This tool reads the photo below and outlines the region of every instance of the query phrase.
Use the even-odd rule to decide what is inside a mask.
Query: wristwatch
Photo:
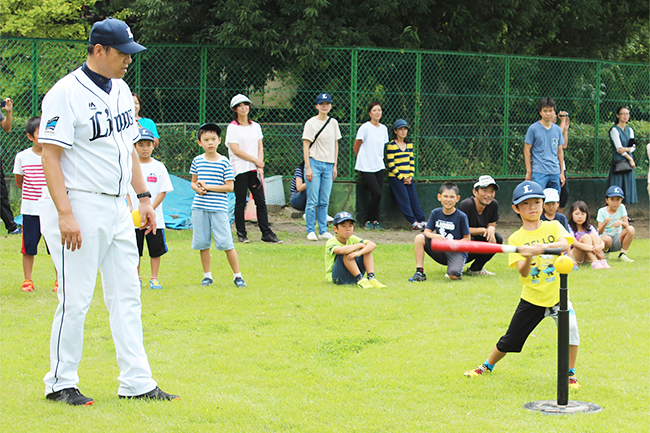
[[[140,199],[146,197],[147,197],[151,198],[152,196],[150,192],[148,191],[145,192],[140,194],[137,194],[137,198]]]

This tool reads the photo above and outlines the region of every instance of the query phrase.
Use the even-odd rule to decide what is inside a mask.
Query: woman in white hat
[[[249,116],[251,101],[244,94],[237,94],[232,99],[230,104],[232,111],[232,122],[228,125],[226,133],[226,145],[229,151],[229,156],[235,176],[234,189],[236,200],[234,216],[238,238],[239,242],[248,243],[244,214],[248,190],[252,193],[256,205],[258,225],[262,233],[262,242],[277,243],[281,242],[270,228],[268,218],[263,185],[262,183],[264,164],[263,135],[259,124],[250,120]]]

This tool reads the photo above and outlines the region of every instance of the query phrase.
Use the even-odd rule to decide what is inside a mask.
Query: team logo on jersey
[[[98,111],[93,114],[89,120],[91,121],[93,129],[92,137],[88,140],[92,142],[100,138],[111,136],[114,129],[118,133],[126,129],[134,124],[134,118],[132,110],[128,110],[119,114],[111,119],[108,109],[103,110],[105,111]]]
[[[88,106],[90,110],[96,110],[96,107],[94,103],[92,102],[90,102]]]
[[[558,138],[553,138],[552,141],[553,146],[558,146],[559,140]]]
[[[46,124],[45,132],[48,132],[53,133],[57,124],[58,120],[59,120],[59,116],[56,116],[47,121]]]

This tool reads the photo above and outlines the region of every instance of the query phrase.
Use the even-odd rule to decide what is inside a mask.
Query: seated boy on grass
[[[468,217],[464,212],[455,208],[460,198],[458,187],[453,183],[447,182],[440,187],[437,197],[443,207],[432,210],[424,232],[415,237],[414,246],[416,265],[416,272],[408,281],[413,282],[419,282],[427,280],[423,268],[425,251],[435,261],[447,267],[447,272],[445,276],[453,280],[461,279],[464,265],[467,259],[467,253],[434,252],[431,247],[431,240],[460,240],[467,241],[471,240]]]
[[[325,247],[326,281],[338,284],[356,284],[362,288],[383,288],[387,287],[375,279],[374,268],[374,261],[372,251],[377,247],[374,242],[362,239],[354,235],[354,226],[355,220],[349,212],[343,211],[336,214],[333,220],[333,228],[336,236],[328,240]],[[363,276],[367,271],[367,279]]]

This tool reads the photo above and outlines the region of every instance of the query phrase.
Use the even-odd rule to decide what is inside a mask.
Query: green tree
[[[0,14],[2,18],[2,30],[3,36],[13,36],[79,40],[87,38],[90,26],[83,18],[84,14],[98,0],[0,0]]]

